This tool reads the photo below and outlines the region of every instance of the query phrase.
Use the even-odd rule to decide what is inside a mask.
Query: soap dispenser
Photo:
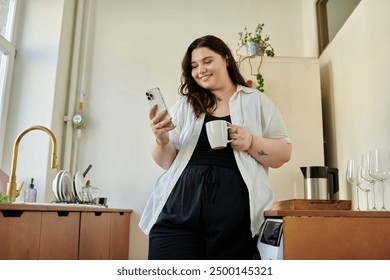
[[[36,202],[37,195],[37,191],[34,187],[34,178],[31,178],[31,182],[29,188],[25,191],[24,202]]]

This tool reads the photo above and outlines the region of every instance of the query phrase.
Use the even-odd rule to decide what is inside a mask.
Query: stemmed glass
[[[357,173],[356,171],[357,177],[356,178],[357,187],[364,192],[365,192],[366,196],[366,202],[367,208],[366,206],[366,211],[368,211],[370,210],[369,203],[369,199],[368,194],[371,190],[372,188],[372,184],[362,178],[362,168],[359,164],[357,167]]]
[[[346,178],[348,182],[352,185],[352,191],[354,187],[356,187],[357,205],[357,210],[359,210],[360,212],[359,194],[358,179],[359,173],[358,166],[355,161],[354,159],[349,159],[347,163],[347,174]]]
[[[375,187],[376,179],[375,179],[370,175],[369,170],[369,163],[370,157],[369,153],[364,153],[362,156],[361,165],[361,169],[360,173],[363,180],[367,181],[370,185],[372,189],[373,193],[373,206],[372,210],[377,210],[376,205],[376,200]]]
[[[375,150],[371,150],[369,154],[369,172],[370,176],[374,178],[376,180],[381,184],[382,196],[382,206],[381,210],[387,210],[385,204],[385,198],[384,181],[390,177],[390,154],[388,150],[381,149],[377,149]]]

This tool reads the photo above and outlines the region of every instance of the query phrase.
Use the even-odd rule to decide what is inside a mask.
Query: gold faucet
[[[18,151],[19,144],[23,136],[29,132],[33,130],[40,130],[46,132],[50,136],[52,143],[51,167],[52,168],[56,168],[57,172],[59,172],[59,168],[56,162],[57,158],[57,141],[55,136],[53,132],[47,128],[43,126],[34,126],[25,130],[19,134],[14,143],[12,161],[11,169],[11,173],[9,177],[9,181],[7,185],[7,194],[10,199],[14,202],[15,200],[20,194],[24,181],[17,189],[16,178],[16,170]]]

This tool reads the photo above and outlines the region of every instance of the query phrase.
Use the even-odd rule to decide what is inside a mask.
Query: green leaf
[[[262,75],[263,74],[258,73],[256,76],[256,79],[258,84],[256,88],[257,89],[261,92],[264,92],[264,79]]]
[[[10,198],[6,195],[3,195],[0,191],[0,203],[10,203],[12,202]]]

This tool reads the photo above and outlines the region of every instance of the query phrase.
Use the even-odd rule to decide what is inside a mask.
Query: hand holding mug
[[[250,148],[252,144],[253,139],[253,135],[243,128],[239,126],[235,125],[229,123],[229,134],[231,141],[232,139],[231,145],[234,150],[243,151],[248,151]]]

